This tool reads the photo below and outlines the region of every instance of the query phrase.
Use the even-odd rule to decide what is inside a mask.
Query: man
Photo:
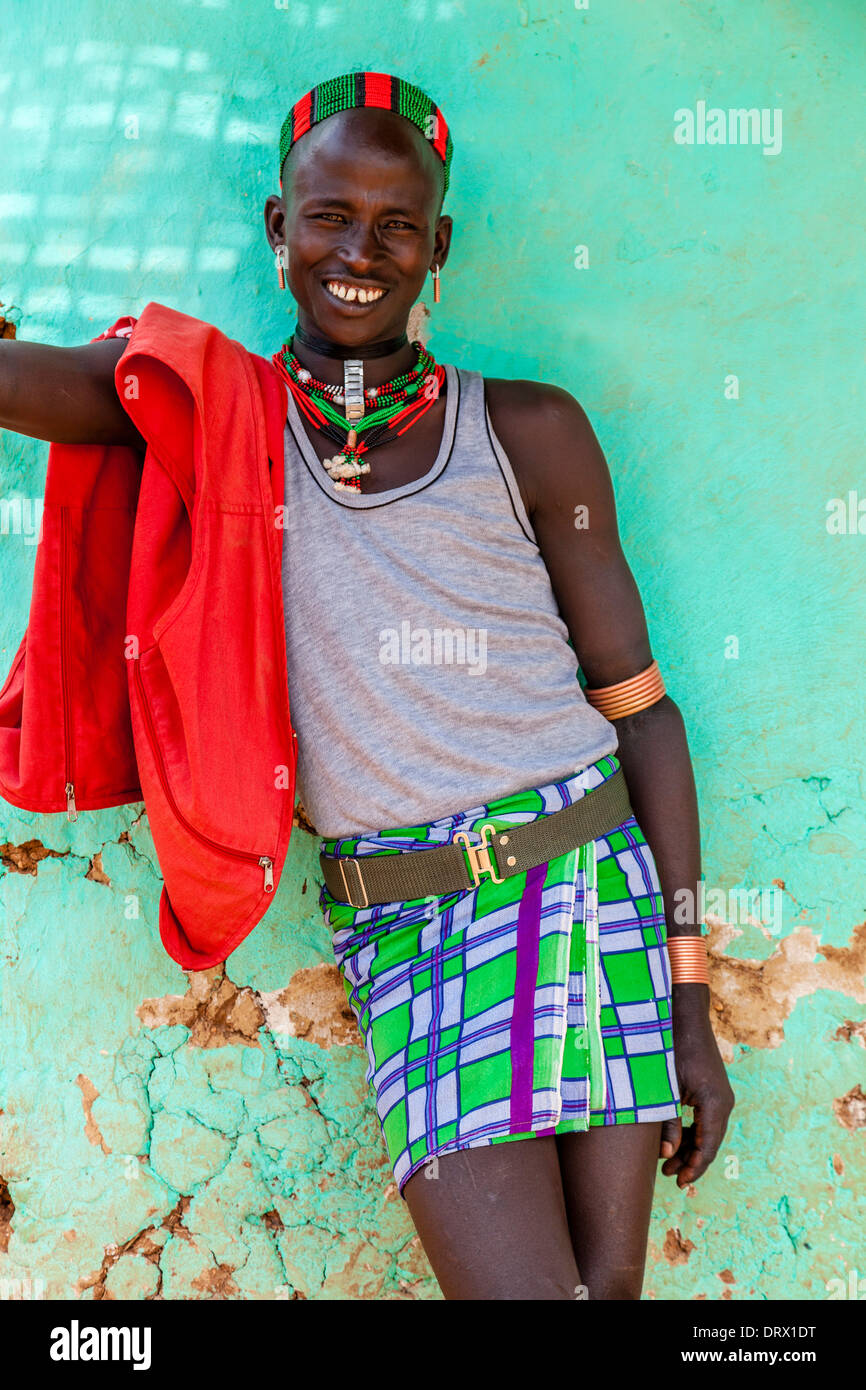
[[[682,1186],[699,1178],[717,1153],[733,1100],[708,1020],[708,990],[694,923],[675,941],[674,896],[700,879],[697,804],[683,723],[654,666],[641,601],[618,540],[613,493],[604,458],[583,410],[565,390],[538,382],[497,380],[435,363],[406,340],[406,321],[431,271],[437,288],[450,251],[453,221],[442,213],[452,147],[442,113],[419,89],[388,75],[363,73],[324,82],[294,105],[282,130],[280,195],[267,198],[264,222],[279,274],[297,301],[298,328],[275,364],[288,385],[284,582],[289,684],[298,735],[300,797],[324,839],[322,897],[346,987],[367,1046],[383,1132],[401,1189],[446,1298],[462,1299],[639,1298],[656,1164]],[[115,391],[114,369],[126,342],[111,340],[69,350],[11,342],[0,359],[0,425],[45,439],[144,446]],[[695,1124],[682,1133],[678,1100],[695,1106]],[[385,857],[389,888],[367,893]],[[530,824],[549,835],[540,850],[527,845]],[[619,805],[603,824],[587,808]],[[575,678],[578,658],[588,685],[585,699]],[[675,983],[667,975],[665,916]],[[455,845],[466,848],[453,882]]]

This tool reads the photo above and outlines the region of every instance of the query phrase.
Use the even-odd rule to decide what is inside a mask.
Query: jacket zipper
[[[68,821],[75,821],[78,817],[75,801],[72,734],[68,683],[69,679],[68,624],[68,588],[70,584],[69,561],[68,516],[65,507],[60,514],[61,536],[61,581],[60,598],[61,684],[64,730],[65,772],[65,790]]]
[[[214,851],[260,865],[264,874],[264,892],[270,893],[274,892],[273,857],[268,855],[257,855],[253,852],[242,851],[222,845],[204,834],[188,821],[179,808],[169,786],[140,672],[139,658],[135,658],[134,675],[147,728],[149,740],[165,796],[175,816],[192,836]]]

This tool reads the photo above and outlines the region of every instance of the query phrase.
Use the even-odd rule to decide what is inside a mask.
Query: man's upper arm
[[[615,498],[606,460],[585,412],[568,392],[542,383],[487,381],[487,394],[492,424],[514,470],[558,604],[589,686],[598,687],[626,679],[650,664],[652,657],[644,614],[637,586],[622,550],[617,527]]]

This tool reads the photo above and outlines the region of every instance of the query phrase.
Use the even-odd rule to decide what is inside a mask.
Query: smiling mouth
[[[322,282],[325,289],[329,296],[342,304],[351,304],[355,306],[367,306],[376,303],[384,297],[388,291],[380,287],[362,286],[339,279],[329,279]]]

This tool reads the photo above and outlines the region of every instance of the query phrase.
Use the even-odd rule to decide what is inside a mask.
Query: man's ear
[[[453,219],[447,214],[439,217],[434,240],[434,249],[432,259],[436,261],[440,269],[444,266],[447,260],[450,248],[453,226]]]
[[[277,245],[285,242],[285,224],[286,218],[284,201],[280,195],[270,194],[266,200],[264,207],[264,219],[267,238],[271,248],[275,250]]]

